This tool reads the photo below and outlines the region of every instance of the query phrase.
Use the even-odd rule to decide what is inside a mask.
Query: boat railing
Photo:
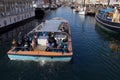
[[[62,45],[59,46],[59,44],[57,44],[58,46],[55,47],[52,47],[52,46],[51,47],[48,47],[46,46],[45,51],[49,51],[49,52],[66,52],[67,53],[68,52],[68,43],[67,42],[63,42]],[[13,52],[17,52],[17,51],[34,51],[34,49],[33,50],[31,46],[20,46],[19,48],[18,46],[14,46],[14,47],[12,47],[12,50]],[[37,47],[38,45],[36,46]],[[39,48],[38,51],[39,51]],[[40,46],[42,46],[40,45]],[[58,46],[59,46],[59,47]],[[41,47],[42,48],[42,47]]]
[[[52,52],[57,52],[68,53],[69,52],[68,47],[68,45],[66,44],[64,44],[61,46],[58,45],[57,47],[46,47],[45,51]],[[59,47],[58,48],[58,46],[59,46]]]
[[[13,46],[12,51],[16,52],[19,51],[31,51],[30,47],[14,47]]]

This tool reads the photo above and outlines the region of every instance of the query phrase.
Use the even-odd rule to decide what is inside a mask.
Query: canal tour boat
[[[119,11],[115,9],[115,12],[113,8],[106,8],[108,9],[103,9],[98,13],[97,13],[95,17],[96,19],[97,24],[100,25],[101,28],[109,32],[116,33],[120,33],[120,16],[119,18],[120,14],[119,12],[118,14]]]
[[[22,45],[23,46],[18,47],[18,46],[10,49],[8,52],[8,56],[12,61],[12,59],[17,60],[33,60],[38,61],[42,60],[47,61],[69,61],[71,60],[73,55],[72,46],[71,34],[69,22],[66,20],[62,18],[57,17],[50,20],[47,20],[43,22],[28,33],[29,37],[32,39],[30,44],[32,49],[29,49],[28,46],[26,50],[26,47]],[[34,35],[37,34],[36,42],[34,36]],[[34,45],[34,46],[32,45],[33,43]]]

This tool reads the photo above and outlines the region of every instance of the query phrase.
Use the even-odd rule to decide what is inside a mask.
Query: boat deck
[[[45,51],[46,47],[47,46],[43,46],[39,45],[33,50],[35,51],[39,51],[40,50],[41,51]]]

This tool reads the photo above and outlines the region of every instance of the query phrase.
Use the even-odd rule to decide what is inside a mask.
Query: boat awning
[[[64,22],[68,22],[65,20],[59,20],[53,19],[51,20],[47,20],[37,27],[42,26],[42,28],[38,28],[34,29],[36,33],[37,32],[61,32],[61,30],[59,30],[60,25]]]
[[[115,10],[112,8],[108,8],[106,9],[102,9],[101,12],[102,14],[106,14],[108,12],[113,12]]]

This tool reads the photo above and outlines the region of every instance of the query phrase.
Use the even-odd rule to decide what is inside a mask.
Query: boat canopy
[[[62,23],[68,23],[68,21],[64,19],[53,19],[51,20],[47,20],[34,29],[35,31],[33,32],[61,32],[60,28],[59,30],[60,26],[62,26]],[[39,28],[40,27],[42,28]]]
[[[108,12],[114,12],[114,8],[109,8],[105,9],[102,9],[101,12],[102,14],[106,14]]]

